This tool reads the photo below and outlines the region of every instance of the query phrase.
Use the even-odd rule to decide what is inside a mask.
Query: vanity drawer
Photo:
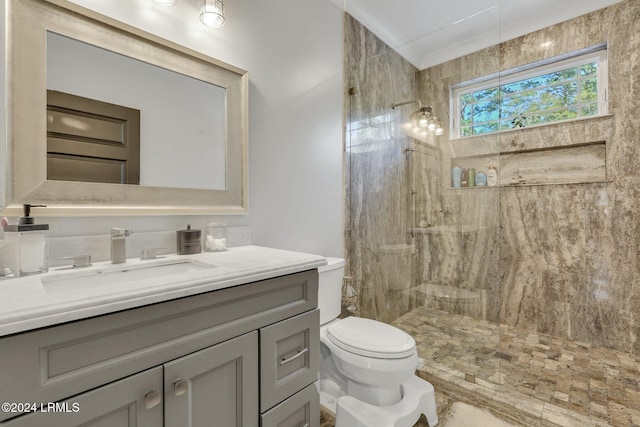
[[[260,381],[261,411],[265,411],[317,380],[319,365],[319,311],[317,309],[266,327],[260,330]]]
[[[261,427],[318,427],[320,423],[319,395],[315,384],[311,384],[288,399],[261,415]]]
[[[0,370],[0,402],[55,402],[210,346],[306,312],[317,307],[317,270],[312,270],[284,276],[97,317],[0,338],[0,366],[7,368]],[[16,415],[0,412],[0,421]]]

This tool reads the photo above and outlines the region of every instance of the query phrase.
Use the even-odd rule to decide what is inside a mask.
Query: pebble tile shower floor
[[[425,362],[419,373],[429,381],[437,377],[448,382],[455,382],[469,390],[471,395],[477,397],[482,395],[490,401],[502,401],[502,407],[514,407],[514,413],[509,414],[512,420],[520,419],[516,412],[528,413],[531,419],[539,417],[542,425],[593,426],[621,426],[640,427],[640,357],[561,338],[530,332],[425,307],[420,307],[394,321],[393,325],[412,335],[416,341],[419,355]],[[464,380],[465,373],[475,374],[476,384],[471,384]],[[531,423],[521,419],[523,426]]]

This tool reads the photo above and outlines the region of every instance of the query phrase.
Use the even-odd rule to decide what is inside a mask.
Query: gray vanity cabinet
[[[75,426],[100,427],[157,426],[174,427],[215,425],[221,427],[319,426],[314,382],[317,376],[319,352],[319,316],[317,308],[317,270],[311,270],[155,304],[0,338],[0,402],[47,404],[77,405],[79,411],[22,413],[0,411],[0,427],[50,427]]]

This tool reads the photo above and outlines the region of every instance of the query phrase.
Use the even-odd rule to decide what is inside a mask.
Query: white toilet
[[[339,258],[327,258],[328,265],[319,268],[319,291],[321,358],[319,386],[322,405],[336,414],[336,427],[412,427],[422,413],[426,416],[430,427],[438,423],[433,385],[414,375],[418,365],[418,357],[413,338],[397,328],[374,320],[352,317],[337,319],[341,311],[341,292],[345,261]]]

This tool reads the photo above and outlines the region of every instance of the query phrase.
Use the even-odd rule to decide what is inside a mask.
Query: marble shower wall
[[[442,175],[444,156],[440,146],[441,137],[418,132],[409,127],[409,117],[418,106],[414,103],[391,110],[391,103],[419,99],[423,102],[431,101],[430,97],[418,97],[418,70],[387,46],[349,15],[345,15],[345,121],[346,125],[345,188],[346,208],[345,240],[348,271],[358,295],[360,315],[389,322],[423,304],[459,313],[495,320],[499,307],[496,300],[498,257],[497,244],[498,192],[491,189],[476,193],[472,205],[464,205],[459,193],[446,198],[443,189],[451,181]]]
[[[618,4],[420,72],[418,77],[420,97],[433,99],[434,108],[449,112],[449,85],[496,72],[495,58],[499,58],[499,68],[505,70],[606,42],[608,46],[609,70],[609,116],[561,124],[506,132],[497,137],[474,137],[461,140],[444,140],[442,146],[442,203],[451,206],[453,224],[464,224],[476,217],[483,217],[483,225],[490,224],[489,233],[480,229],[474,237],[475,249],[469,253],[461,246],[461,257],[470,261],[471,255],[482,248],[496,252],[488,268],[480,267],[476,261],[465,264],[476,271],[460,275],[460,281],[477,280],[462,287],[486,289],[490,320],[534,331],[538,331],[640,355],[640,161],[640,0],[626,0]],[[452,159],[460,156],[504,154],[517,151],[553,148],[602,141],[606,144],[606,178],[588,183],[504,186],[499,189],[473,189],[451,190],[447,182]],[[476,206],[474,215],[468,215],[470,206]],[[487,260],[477,259],[485,267]]]
[[[345,253],[347,257],[347,269],[359,297],[361,316],[386,321],[392,320],[414,308],[408,288],[412,283],[415,248],[408,234],[410,211],[408,185],[408,151],[411,146],[410,138],[402,133],[402,123],[416,106],[409,105],[392,110],[391,103],[417,99],[416,68],[376,37],[349,15],[345,14],[345,55],[344,62],[346,143],[345,150]]]

